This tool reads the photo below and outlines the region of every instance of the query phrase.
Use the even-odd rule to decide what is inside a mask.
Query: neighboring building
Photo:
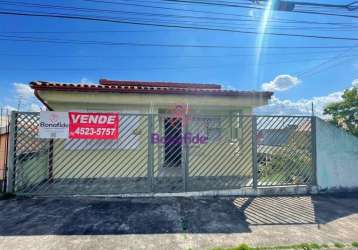
[[[7,127],[0,127],[0,191],[1,189],[1,185],[5,177],[6,160],[7,156],[7,147],[8,135],[8,131]]]
[[[217,170],[217,159],[221,157],[219,150],[226,146],[234,152],[227,156],[229,163],[230,157],[235,160],[245,159],[247,166],[249,174],[251,153],[247,147],[251,147],[250,143],[240,145],[242,152],[248,157],[238,157],[237,145],[228,140],[224,146],[217,138],[227,137],[237,141],[247,138],[251,139],[251,122],[244,125],[236,115],[250,115],[255,107],[266,105],[273,94],[272,92],[258,92],[225,90],[216,84],[205,84],[157,82],[100,80],[99,85],[83,84],[57,83],[42,81],[31,82],[30,86],[34,89],[36,97],[50,110],[57,111],[114,111],[124,114],[155,114],[154,130],[166,135],[170,134],[176,136],[182,132],[186,121],[179,120],[168,122],[173,114],[173,107],[185,105],[184,109],[189,110],[193,118],[188,125],[190,131],[194,133],[206,133],[209,143],[190,149],[197,152],[189,155],[189,175],[212,176]],[[103,177],[141,177],[147,174],[145,163],[139,167],[135,156],[147,155],[147,115],[142,118],[134,118],[126,122],[129,128],[125,128],[126,119],[121,118],[120,127],[121,138],[123,139],[123,134],[131,134],[124,138],[133,141],[130,145],[125,147],[114,143],[96,149],[98,154],[94,157],[92,148],[93,142],[85,142],[78,146],[68,140],[55,140],[52,151],[63,153],[51,156],[51,178],[80,178],[85,175],[81,169],[93,170],[94,176],[86,174],[86,178]],[[181,172],[172,169],[177,169],[181,166],[182,152],[182,146],[166,144],[156,150],[157,157],[154,164],[154,172],[162,176]],[[113,149],[117,149],[115,164],[109,164],[104,160]],[[112,167],[120,170],[114,176],[110,175]],[[205,158],[205,166],[199,161],[196,157]],[[205,125],[201,126],[200,117],[204,117]],[[133,166],[133,171],[125,171],[128,166]],[[233,169],[229,175],[235,175],[235,169]],[[244,135],[245,125],[249,132]],[[210,147],[210,151],[204,149]],[[230,167],[236,167],[232,163]]]

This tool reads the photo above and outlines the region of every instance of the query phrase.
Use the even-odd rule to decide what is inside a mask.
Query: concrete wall
[[[63,140],[55,141],[54,147],[53,166],[53,174],[54,178],[85,178],[108,177],[145,177],[147,173],[147,123],[146,116],[142,116],[140,123],[140,130],[144,132],[140,137],[139,146],[135,149],[90,150],[72,150],[66,149]],[[251,175],[251,144],[242,144],[238,149],[238,143],[234,144],[229,141],[231,124],[235,121],[229,120],[229,115],[232,110],[228,109],[213,110],[194,107],[191,111],[197,115],[221,115],[223,119],[221,122],[222,130],[222,134],[226,141],[218,142],[210,142],[204,145],[192,146],[189,160],[189,176],[214,176],[218,175],[229,176],[236,176]],[[51,106],[57,111],[82,110],[99,110],[103,111],[108,110],[121,112],[125,111],[129,112],[134,111],[141,113],[146,113],[150,111],[154,113],[159,113],[158,108],[144,105],[140,107],[132,105],[108,105],[98,104],[94,106],[75,103],[70,107],[54,104]],[[154,149],[154,175],[158,173],[163,164],[164,150],[162,150],[157,145]],[[242,135],[242,141],[251,141],[251,122],[245,122],[245,126],[241,129],[245,131]],[[251,108],[241,107],[243,108],[236,108],[236,112],[246,115],[251,115]],[[162,134],[157,115],[154,122],[154,132]],[[219,168],[218,160],[225,155],[225,162]],[[189,124],[189,131],[203,133],[203,131],[192,131],[191,124]]]
[[[161,107],[167,108],[173,105],[184,103],[195,109],[199,107],[206,108],[212,110],[232,109],[235,110],[239,107],[252,108],[265,105],[268,103],[268,98],[247,96],[238,97],[232,96],[213,96],[191,95],[180,95],[136,94],[103,93],[81,92],[46,91],[45,91],[38,91],[38,93],[47,103],[50,107],[57,111],[64,110],[72,110],[76,107],[83,107],[87,109],[96,109],[108,106],[118,110],[118,108],[129,107],[147,108],[152,107],[163,108]]]
[[[0,137],[0,180],[2,180],[4,176],[5,168],[5,160],[7,156],[7,153],[6,146],[8,134],[1,134]]]
[[[342,189],[353,189],[358,188],[358,137],[349,134],[333,125],[318,118],[317,119],[316,128],[317,136],[316,134],[317,144],[317,183],[320,191]]]

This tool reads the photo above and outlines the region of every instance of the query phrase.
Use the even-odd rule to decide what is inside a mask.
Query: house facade
[[[99,84],[79,84],[38,81],[31,82],[30,86],[34,89],[36,97],[51,111],[119,112],[120,116],[119,138],[117,142],[80,141],[74,140],[54,140],[51,146],[50,166],[47,166],[49,161],[45,159],[42,164],[31,164],[43,169],[49,168],[50,178],[56,179],[131,178],[140,178],[148,176],[148,149],[153,149],[151,174],[155,177],[170,177],[181,176],[183,165],[190,166],[187,170],[189,176],[195,177],[224,176],[243,176],[251,174],[252,157],[251,152],[251,119],[245,122],[245,115],[251,115],[253,108],[267,104],[272,95],[272,92],[259,92],[224,90],[217,84],[205,84],[158,82],[126,81],[100,80]],[[179,144],[165,139],[169,138],[176,139],[182,135],[184,139]],[[223,158],[223,149],[227,152],[225,158],[225,164],[218,164],[218,159]],[[190,154],[187,154],[186,144],[190,143]],[[46,177],[46,171],[36,170]],[[28,167],[29,171],[36,171]]]

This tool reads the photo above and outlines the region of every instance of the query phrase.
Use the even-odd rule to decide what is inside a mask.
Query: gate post
[[[147,158],[147,174],[149,182],[148,184],[149,186],[150,192],[153,192],[153,169],[154,155],[153,144],[151,140],[151,136],[153,132],[153,122],[154,124],[153,118],[153,114],[148,114],[147,118],[148,122],[148,129],[147,134],[148,132],[148,138],[147,143],[148,143],[147,147],[148,151]]]
[[[316,142],[317,144],[316,137],[316,118],[317,117],[313,116],[311,118],[311,147],[312,153],[311,151],[312,158],[313,176],[313,183],[310,184],[317,185],[317,157]]]
[[[252,157],[252,166],[253,184],[253,188],[255,188],[256,190],[258,183],[258,176],[257,157],[257,118],[254,114],[252,117]]]
[[[8,140],[9,142],[8,152],[7,171],[7,189],[6,187],[7,192],[11,193],[15,191],[14,185],[15,181],[15,159],[14,155],[16,152],[15,153],[16,128],[17,112],[12,110],[11,114],[9,136]]]
[[[187,180],[188,175],[189,151],[189,145],[184,138],[184,142],[182,145],[183,149],[182,169],[183,182],[183,186],[184,192],[186,192],[188,191]],[[188,114],[186,113],[184,118],[183,127],[183,132],[184,137],[188,134]]]

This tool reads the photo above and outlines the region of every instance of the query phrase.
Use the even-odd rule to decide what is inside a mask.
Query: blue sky
[[[343,89],[351,87],[354,80],[358,78],[358,50],[354,48],[358,41],[325,39],[264,35],[260,57],[257,57],[260,35],[254,34],[169,28],[88,21],[0,15],[0,29],[2,36],[0,40],[0,106],[9,106],[16,107],[20,95],[22,102],[21,109],[25,110],[36,109],[31,91],[24,85],[34,80],[44,80],[60,82],[96,82],[103,77],[108,79],[188,82],[221,83],[225,88],[244,90],[275,90],[274,103],[269,111],[277,113],[295,113],[306,110],[312,100],[320,111],[327,101],[338,100]],[[160,17],[171,22],[181,22],[188,25],[224,27],[232,29],[259,31],[263,21],[264,12],[260,10],[198,5],[160,1],[114,1],[122,4],[99,3],[78,0],[74,1],[30,1],[26,3],[55,4],[66,6],[101,9],[107,12],[90,14],[135,20],[151,20],[160,18],[133,14],[122,14],[117,11],[130,12],[153,13],[165,15],[197,16],[197,19]],[[274,12],[268,22],[267,32],[271,32],[358,38],[358,19],[317,15],[281,12]],[[78,44],[78,41],[90,41],[120,43],[141,43],[195,45],[214,45],[234,47],[253,47],[249,48],[150,47],[146,46],[134,46]],[[7,5],[0,2],[0,9],[14,10],[88,14],[88,12],[78,12],[18,5]],[[212,20],[200,19],[204,17],[215,17],[231,19],[245,18],[253,21]],[[128,3],[163,7],[168,9],[160,9],[127,5]],[[298,48],[272,49],[276,47],[343,47],[341,48]],[[343,23],[344,26],[314,24],[317,22]],[[34,42],[33,39],[50,39],[50,42]],[[197,12],[194,11],[220,12],[227,15]],[[288,19],[297,21],[293,23],[282,21]],[[350,1],[335,1],[344,4]],[[237,17],[233,15],[241,15],[247,17]]]

